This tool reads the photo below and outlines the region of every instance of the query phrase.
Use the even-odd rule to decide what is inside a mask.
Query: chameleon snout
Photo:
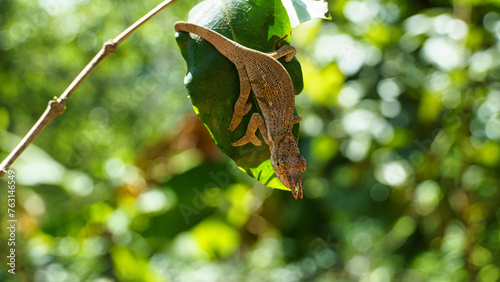
[[[297,199],[297,197],[303,198],[303,189],[301,179],[301,175],[299,171],[294,169],[293,169],[288,173],[287,178],[288,186],[291,190],[292,194],[295,199]]]

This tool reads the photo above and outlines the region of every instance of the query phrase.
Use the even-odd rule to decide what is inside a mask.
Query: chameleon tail
[[[186,22],[179,21],[174,24],[175,32],[183,31],[193,33],[201,37],[210,43],[223,55],[232,61],[237,55],[234,51],[239,44],[233,41],[214,31],[198,25]]]

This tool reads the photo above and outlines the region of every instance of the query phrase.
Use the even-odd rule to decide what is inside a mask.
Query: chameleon
[[[174,27],[176,32],[182,31],[196,34],[210,43],[224,56],[230,60],[236,67],[240,83],[240,94],[234,106],[234,110],[228,129],[232,133],[241,122],[242,118],[250,111],[252,104],[248,99],[252,89],[258,105],[261,111],[252,114],[244,137],[230,144],[235,147],[251,143],[256,146],[261,146],[262,142],[256,135],[256,130],[260,131],[270,151],[270,160],[275,173],[278,178],[285,186],[291,190],[294,198],[303,198],[303,189],[300,174],[306,170],[306,161],[301,155],[295,138],[292,133],[293,124],[301,122],[302,118],[294,115],[295,95],[292,80],[287,71],[277,59],[283,57],[286,62],[291,61],[296,53],[295,48],[287,44],[270,53],[266,53],[246,47],[214,31],[198,25],[186,22],[175,22]]]

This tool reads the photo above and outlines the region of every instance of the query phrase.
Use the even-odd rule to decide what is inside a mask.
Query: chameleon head
[[[287,134],[276,142],[271,153],[271,163],[278,178],[286,187],[290,188],[295,199],[299,196],[302,200],[303,196],[301,178],[301,174],[306,168],[306,161],[301,155],[295,139],[292,134]]]

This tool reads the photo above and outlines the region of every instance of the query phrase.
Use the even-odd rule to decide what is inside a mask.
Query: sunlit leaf
[[[292,28],[293,28],[304,22],[309,20],[315,18],[331,19],[331,16],[327,16],[328,8],[328,3],[322,0],[318,1],[310,0],[281,0],[283,4],[287,11],[290,21]]]

